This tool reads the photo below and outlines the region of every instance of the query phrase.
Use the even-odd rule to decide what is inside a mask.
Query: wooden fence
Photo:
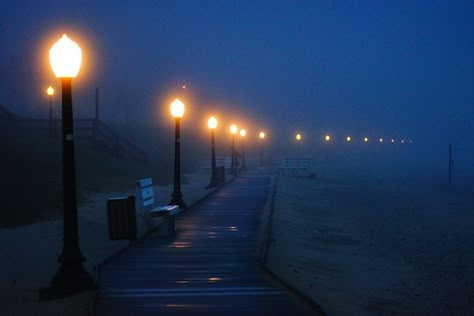
[[[74,119],[74,135],[76,139],[83,139],[92,142],[94,146],[97,150],[105,151],[116,157],[120,156],[146,163],[148,159],[146,153],[124,137],[115,132],[113,129],[100,120],[94,118]],[[8,126],[26,129],[47,130],[52,127],[53,135],[57,137],[61,135],[62,120],[58,119],[53,119],[51,126],[49,119],[36,119],[21,117],[0,106],[0,123]]]

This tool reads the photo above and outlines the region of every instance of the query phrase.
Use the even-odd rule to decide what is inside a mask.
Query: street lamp
[[[347,136],[346,139],[347,142],[351,142],[352,138],[351,140],[351,136]]]
[[[299,132],[296,136],[296,140],[299,141],[302,139],[301,133],[300,135]]]
[[[330,135],[326,135],[325,137],[325,141],[328,142],[331,140],[331,139]]]
[[[211,177],[210,182],[208,186],[208,188],[214,187],[219,185],[219,182],[217,178],[216,169],[216,165],[215,144],[215,135],[214,131],[216,128],[218,123],[216,118],[212,116],[208,120],[208,126],[211,132]]]
[[[241,129],[240,132],[241,139],[242,157],[242,169],[244,169],[246,168],[245,155],[244,143],[245,143],[246,130],[245,129]]]
[[[365,137],[364,139],[364,143],[365,141],[367,144],[368,141],[368,137]]]
[[[380,138],[379,141],[381,143],[383,143],[383,138]]]
[[[234,124],[233,123],[230,127],[230,132],[232,136],[232,141],[231,152],[232,150],[231,157],[231,170],[235,177],[237,174],[237,168],[236,164],[237,164],[236,158],[235,143],[235,134],[236,134],[238,129],[236,125]]]
[[[261,141],[260,144],[260,165],[263,165],[263,143],[265,136],[265,134],[262,130],[259,134],[259,137]]]
[[[49,97],[49,135],[51,138],[54,134],[53,129],[53,117],[52,102],[52,98],[54,94],[54,88],[50,86],[49,86],[46,91],[46,92]]]
[[[174,188],[170,205],[179,205],[180,208],[184,208],[186,206],[182,198],[181,186],[180,158],[180,120],[183,116],[184,112],[184,105],[179,99],[175,99],[172,103],[170,107],[171,113],[175,120],[175,150],[174,173]]]
[[[77,210],[75,164],[73,128],[73,116],[71,87],[72,79],[75,78],[80,69],[82,58],[82,53],[79,46],[64,34],[52,47],[49,52],[50,63],[54,73],[61,81],[62,91],[62,123],[63,157],[63,187],[64,209],[63,249],[61,254],[58,259],[61,264],[60,268],[53,277],[50,288],[41,289],[40,294],[40,299],[52,299],[67,296],[81,291],[94,289],[95,286],[92,278],[82,265],[86,258],[81,252],[79,244]]]

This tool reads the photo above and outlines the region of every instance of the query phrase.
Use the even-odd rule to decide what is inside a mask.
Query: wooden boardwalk
[[[283,288],[279,287],[261,270],[256,262],[256,240],[259,221],[270,186],[270,176],[259,173],[250,173],[242,177],[239,177],[202,202],[183,213],[177,220],[177,235],[166,239],[152,236],[137,243],[102,267],[99,278],[99,289],[95,307],[96,315],[290,315],[312,315],[311,309],[300,304]]]

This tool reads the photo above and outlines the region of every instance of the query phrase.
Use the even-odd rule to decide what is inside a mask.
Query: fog
[[[284,139],[297,130],[316,138],[323,133],[387,135],[386,137],[410,137],[420,142],[429,142],[469,144],[473,129],[472,117],[474,113],[472,84],[474,79],[472,32],[474,9],[471,1],[461,1],[456,3],[416,1],[388,4],[366,4],[357,2],[303,3],[296,5],[289,2],[217,3],[210,1],[143,1],[139,3],[117,3],[112,1],[71,3],[51,1],[21,1],[2,5],[0,61],[0,103],[11,110],[35,117],[46,115],[47,100],[43,92],[48,85],[53,85],[59,92],[59,83],[50,70],[47,58],[48,49],[63,33],[67,33],[81,44],[84,54],[84,65],[73,87],[75,117],[91,117],[94,112],[94,94],[96,86],[100,88],[101,118],[108,123],[141,126],[166,125],[167,100],[172,96],[182,97],[182,85],[186,85],[188,115],[186,124],[198,127],[206,121],[204,115],[211,111],[218,111],[226,122],[241,120],[248,130],[267,129],[274,141]]]
[[[242,185],[224,194],[234,194],[256,179],[272,182],[273,194],[260,221],[275,225],[267,236],[273,251],[274,274],[332,314],[345,315],[360,308],[363,315],[432,312],[442,314],[472,311],[473,249],[474,133],[474,1],[461,1],[193,1],[51,1],[3,1],[0,7],[0,98],[1,186],[0,239],[7,257],[0,269],[2,306],[27,307],[42,315],[48,306],[30,297],[52,277],[61,240],[63,206],[61,162],[61,137],[48,133],[49,99],[45,91],[50,84],[57,91],[52,99],[54,118],[61,118],[61,81],[53,76],[47,51],[64,33],[80,45],[83,55],[82,68],[72,84],[74,119],[93,118],[98,107],[100,121],[114,130],[98,134],[97,121],[87,120],[89,134],[81,139],[81,127],[75,129],[78,203],[82,245],[97,276],[97,266],[121,247],[107,235],[105,200],[132,194],[137,179],[152,177],[161,202],[169,201],[174,174],[175,121],[170,114],[169,104],[177,97],[186,104],[181,124],[181,173],[186,203],[192,204],[214,192],[208,186],[210,175],[199,169],[199,160],[211,158],[211,139],[206,120],[212,115],[219,121],[215,133],[217,157],[230,157],[233,140],[239,153],[244,147],[249,171],[226,185]],[[311,176],[276,176],[283,160],[290,157],[311,157]],[[32,118],[42,128],[27,128],[6,116],[4,109],[24,118]],[[132,154],[121,156],[115,132],[132,142]],[[232,137],[228,129],[232,123],[247,130],[247,137]],[[205,219],[193,225],[206,232]],[[204,272],[198,277],[204,280],[218,279]],[[144,158],[143,150],[148,159],[128,159],[134,154]],[[72,303],[65,301],[69,308],[81,310]],[[202,281],[193,278],[190,288]],[[257,137],[264,130],[265,140]],[[147,220],[145,211],[138,216]]]
[[[128,138],[134,138],[132,130],[149,129],[162,135],[156,135],[158,147],[171,147],[173,124],[168,107],[174,97],[182,98],[187,107],[182,123],[185,136],[183,146],[188,167],[196,166],[197,158],[207,155],[208,137],[206,120],[212,114],[220,121],[216,132],[218,155],[228,155],[231,138],[227,128],[232,122],[249,131],[246,140],[250,155],[258,156],[260,145],[257,136],[262,129],[267,134],[264,144],[267,155],[276,161],[288,155],[308,155],[320,160],[329,149],[347,158],[366,156],[372,161],[389,156],[405,155],[402,161],[420,166],[432,166],[442,175],[447,167],[447,146],[452,143],[455,172],[465,173],[474,154],[471,137],[474,131],[474,89],[474,47],[471,36],[474,30],[474,4],[468,0],[455,3],[415,1],[407,3],[382,4],[334,1],[327,3],[304,2],[297,5],[286,1],[247,3],[200,1],[144,1],[133,3],[107,1],[74,3],[47,1],[21,1],[2,5],[0,61],[0,105],[24,117],[47,118],[48,104],[44,89],[51,84],[57,92],[53,99],[54,115],[60,117],[59,81],[53,75],[48,62],[48,48],[65,32],[81,45],[84,56],[81,71],[73,83],[74,114],[76,118],[91,118],[95,112],[95,91],[99,89],[100,119]],[[294,142],[296,133],[303,134],[303,142]],[[350,134],[354,140],[350,145],[343,140]],[[323,142],[326,134],[332,137],[330,145]],[[368,145],[361,142],[364,137],[369,137]],[[386,140],[383,144],[376,143],[379,138]],[[393,137],[395,146],[387,144]],[[144,147],[152,147],[150,140]]]

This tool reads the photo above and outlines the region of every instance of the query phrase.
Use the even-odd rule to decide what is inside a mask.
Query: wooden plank
[[[309,315],[314,314],[302,308],[281,288],[275,286],[262,272],[255,261],[256,242],[258,222],[269,191],[270,174],[261,176],[250,176],[240,177],[208,198],[177,217],[176,223],[178,234],[169,240],[153,236],[138,243],[99,269],[98,289],[95,311],[95,315],[275,315]]]

